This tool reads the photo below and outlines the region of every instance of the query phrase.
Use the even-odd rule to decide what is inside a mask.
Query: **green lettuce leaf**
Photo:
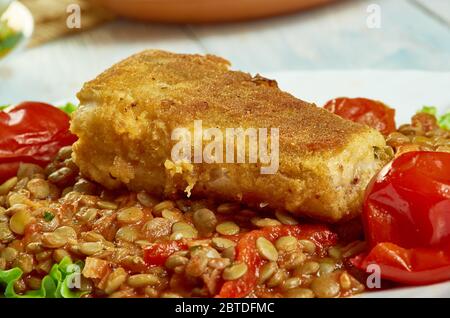
[[[42,280],[40,289],[28,291],[22,295],[17,294],[14,289],[15,282],[21,278],[23,273],[21,269],[17,267],[9,270],[0,270],[0,285],[5,285],[4,297],[9,298],[79,298],[88,293],[83,291],[73,291],[70,287],[73,282],[76,278],[77,273],[74,271],[75,267],[70,265],[75,265],[81,270],[82,263],[78,263],[73,264],[69,257],[64,257],[59,264],[54,264],[51,269],[48,275],[45,276]]]
[[[437,108],[433,106],[423,106],[423,108],[418,112],[426,113],[436,116],[437,116]]]
[[[450,130],[450,112],[442,116],[438,119],[438,123],[443,129]]]
[[[68,114],[70,114],[74,112],[77,108],[78,107],[74,104],[69,102],[62,106],[59,106],[57,107]]]

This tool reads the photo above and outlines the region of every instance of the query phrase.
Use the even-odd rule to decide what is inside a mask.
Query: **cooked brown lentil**
[[[223,279],[228,280],[235,280],[241,277],[247,272],[248,268],[246,264],[244,263],[235,263],[229,267],[225,268],[223,272]]]
[[[228,222],[224,222],[217,225],[216,230],[219,234],[226,235],[233,235],[238,234],[240,230],[239,226],[235,223],[231,221],[226,221]]]

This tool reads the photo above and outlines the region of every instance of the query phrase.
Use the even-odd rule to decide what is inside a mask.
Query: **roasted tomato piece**
[[[182,241],[168,241],[166,242],[160,242],[152,244],[152,245],[144,250],[144,260],[148,265],[153,266],[159,266],[163,265],[169,256],[178,251],[187,249],[187,244]]]
[[[382,134],[387,135],[396,130],[395,117],[395,110],[390,108],[381,102],[364,98],[337,98],[327,102],[324,108],[344,118],[367,125],[381,132]]]
[[[398,282],[410,284],[425,284],[450,279],[450,153],[432,152],[408,152],[398,157],[384,168],[372,181],[367,189],[364,206],[363,217],[366,237],[372,249],[367,255],[354,259],[354,264],[361,268],[365,268],[372,263],[378,264],[381,268],[382,277]]]
[[[20,162],[33,163],[43,166],[50,162],[56,155],[59,149],[65,146],[70,145],[78,139],[69,130],[70,122],[70,117],[65,113],[57,108],[47,104],[35,102],[25,102],[0,112],[0,182],[5,180],[15,175],[19,166]]]

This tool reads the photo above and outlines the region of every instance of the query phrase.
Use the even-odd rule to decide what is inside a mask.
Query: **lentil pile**
[[[427,113],[421,112],[412,117],[411,124],[405,124],[400,126],[397,131],[390,134],[386,140],[387,144],[392,147],[396,155],[412,151],[427,151],[450,152],[450,131],[439,127],[436,117]]]
[[[346,266],[348,258],[364,251],[367,245],[362,241],[335,242],[330,246],[320,246],[312,240],[298,238],[292,235],[282,235],[270,240],[270,236],[258,235],[250,245],[261,261],[256,269],[252,262],[239,261],[236,256],[239,240],[248,233],[298,225],[298,220],[282,211],[255,211],[234,203],[220,203],[209,200],[161,200],[146,192],[110,191],[82,177],[71,158],[71,147],[64,147],[45,169],[33,164],[22,164],[16,176],[0,185],[0,271],[18,267],[23,274],[14,284],[14,290],[18,295],[40,288],[43,279],[51,271],[53,266],[68,258],[83,265],[77,289],[84,292],[83,297],[213,297],[221,294],[221,288],[227,283],[248,277],[249,271],[254,271],[255,285],[247,297],[284,297],[301,298],[324,297],[347,297],[364,291],[364,285],[353,276],[354,272]],[[433,116],[421,113],[413,117],[411,124],[402,126],[386,138],[392,155],[415,150],[450,151],[450,132],[439,128]]]
[[[85,297],[212,297],[219,294],[222,284],[239,279],[252,269],[245,263],[236,260],[236,246],[239,236],[257,229],[297,224],[297,220],[282,212],[265,215],[233,203],[218,203],[208,200],[159,200],[146,192],[110,191],[81,177],[71,158],[71,147],[61,149],[55,160],[44,169],[32,164],[22,164],[16,176],[0,185],[0,270],[19,267],[24,275],[14,283],[15,292],[19,294],[40,288],[42,278],[49,273],[53,265],[68,257],[74,262],[83,261],[80,289],[86,292]],[[364,291],[364,286],[345,270],[343,259],[363,249],[364,242],[354,242],[346,246],[336,246],[324,249],[318,247],[313,241],[286,235],[272,241],[259,236],[254,247],[263,261],[258,272],[256,286],[249,297],[332,297],[347,296]],[[157,248],[149,265],[145,250]],[[163,244],[172,248],[159,251]]]

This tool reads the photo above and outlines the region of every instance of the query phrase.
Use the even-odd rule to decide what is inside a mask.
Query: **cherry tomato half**
[[[327,102],[324,108],[344,118],[367,125],[381,132],[382,134],[387,135],[396,130],[395,117],[395,110],[390,108],[381,102],[363,98],[337,98]]]
[[[409,284],[425,284],[443,280],[450,279],[450,153],[432,152],[409,152],[399,156],[382,170],[371,182],[367,189],[364,206],[363,217],[366,237],[372,249],[366,257],[355,260],[354,264],[361,268],[365,268],[369,263],[375,263],[380,266],[382,276],[388,279]]]
[[[70,133],[69,128],[70,117],[65,113],[57,108],[47,104],[35,102],[25,102],[0,112],[0,182],[15,175],[19,166],[20,162],[33,163],[38,164],[42,166],[48,163],[54,158],[61,147],[69,145],[76,141],[76,136]]]

